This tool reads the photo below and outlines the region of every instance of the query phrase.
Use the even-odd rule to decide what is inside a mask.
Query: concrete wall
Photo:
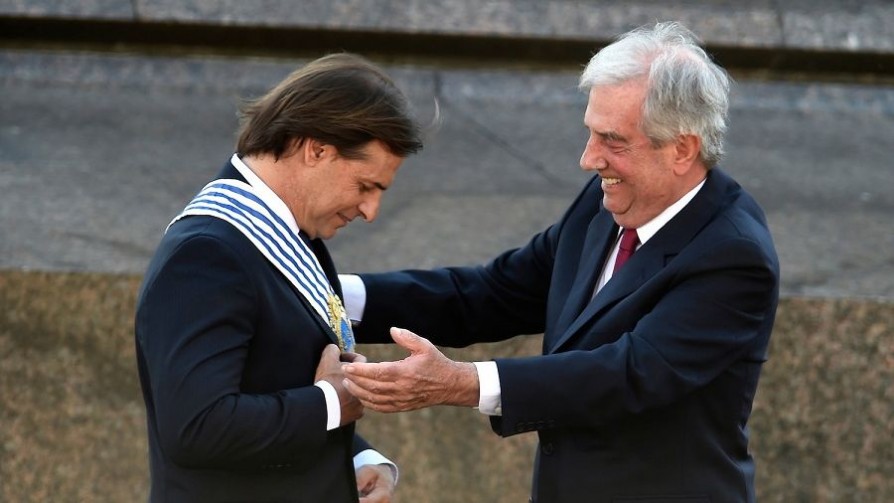
[[[138,276],[7,271],[0,275],[0,502],[80,501],[117,502],[145,500],[148,481],[144,413],[134,362],[132,320]],[[785,298],[780,305],[775,333],[757,397],[751,429],[758,470],[758,493],[762,502],[894,502],[894,487],[889,479],[894,470],[894,386],[894,302]],[[398,501],[426,503],[526,501],[535,440],[532,434],[502,440],[491,433],[484,417],[469,409],[438,408],[399,415],[366,414],[359,427],[363,434],[402,466]],[[538,337],[447,352],[457,358],[486,358],[496,355],[523,355],[539,353]],[[391,359],[403,356],[389,347],[367,346],[360,348],[373,359]]]

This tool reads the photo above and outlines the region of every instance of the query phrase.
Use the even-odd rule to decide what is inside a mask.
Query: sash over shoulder
[[[239,180],[229,179],[219,179],[211,182],[203,188],[178,216],[173,219],[166,229],[182,218],[190,216],[201,215],[219,218],[231,224],[250,240],[254,245],[285,277],[304,297],[335,334],[342,351],[354,351],[354,336],[341,300],[335,293],[317,258],[302,238],[294,233],[284,221],[257,196],[250,185]]]

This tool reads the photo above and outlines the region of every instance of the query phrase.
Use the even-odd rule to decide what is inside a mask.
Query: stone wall
[[[0,501],[19,502],[73,501],[121,502],[145,500],[148,483],[143,407],[138,385],[132,344],[132,317],[139,277],[91,274],[0,271]],[[894,487],[888,479],[894,471],[894,338],[894,303],[867,300],[787,298],[782,301],[751,424],[753,447],[758,463],[758,494],[764,502],[894,502]],[[492,434],[484,417],[469,409],[439,408],[398,415],[367,414],[360,426],[361,433],[402,466],[398,501],[424,503],[526,501],[535,440],[532,434],[502,440]],[[539,337],[447,352],[456,358],[477,359],[498,355],[535,354],[539,351]],[[403,356],[391,347],[361,347],[373,359],[391,359]]]

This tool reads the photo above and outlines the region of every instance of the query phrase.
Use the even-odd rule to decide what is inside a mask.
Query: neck
[[[293,216],[299,228],[305,230],[304,222],[302,217],[305,198],[300,191],[302,186],[298,177],[302,171],[294,163],[294,159],[283,157],[277,160],[274,156],[267,154],[243,156],[242,160],[257,177],[262,180],[278,198],[283,201]]]
[[[245,165],[269,187],[275,191],[276,179],[276,171],[275,167],[278,162],[271,156],[260,154],[245,156],[241,158]]]

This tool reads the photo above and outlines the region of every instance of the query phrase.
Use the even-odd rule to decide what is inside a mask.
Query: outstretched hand
[[[454,362],[448,358],[426,339],[404,329],[392,328],[390,334],[395,343],[407,350],[411,354],[402,360],[393,362],[370,363],[356,362],[346,364],[344,368],[346,389],[366,407],[381,412],[399,412],[419,409],[435,405],[477,406],[479,398],[478,374],[473,363]]]

